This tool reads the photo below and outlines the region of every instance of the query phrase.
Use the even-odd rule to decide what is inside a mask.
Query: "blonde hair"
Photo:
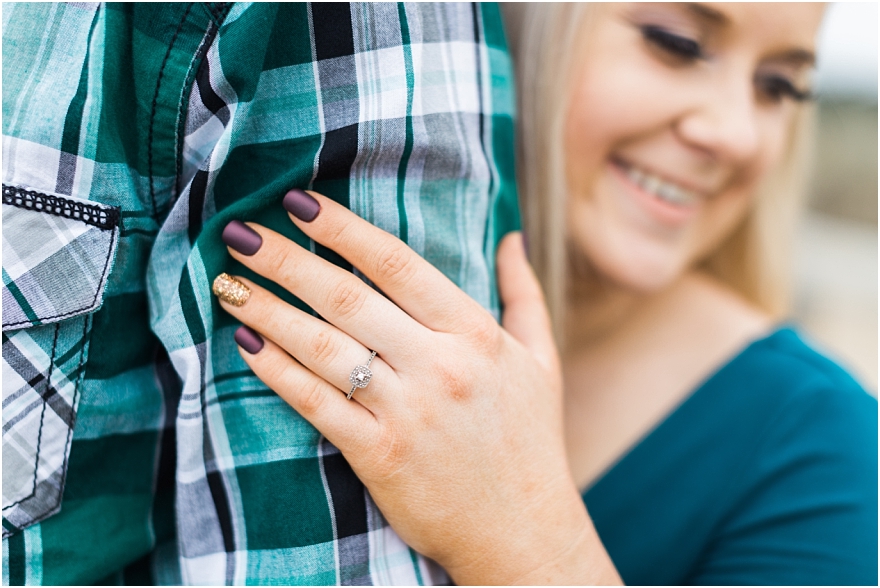
[[[568,191],[565,179],[564,127],[576,58],[584,38],[589,35],[591,5],[582,3],[501,4],[516,71],[518,104],[517,163],[524,227],[528,240],[530,260],[544,288],[558,344],[562,344],[570,283],[575,278],[570,270],[565,220]],[[775,318],[782,317],[788,306],[790,251],[811,143],[813,108],[803,108],[791,130],[785,159],[763,182],[746,216],[727,238],[698,265],[712,275]]]

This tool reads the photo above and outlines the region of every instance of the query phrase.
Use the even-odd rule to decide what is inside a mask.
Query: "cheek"
[[[613,149],[615,145],[645,133],[659,126],[663,116],[655,112],[656,107],[642,98],[644,87],[626,68],[608,68],[598,64],[585,73],[579,85],[573,94],[566,123],[566,143],[570,153],[604,155]]]
[[[755,205],[755,198],[760,197],[774,198],[772,193],[760,194],[761,188],[774,173],[778,173],[788,148],[790,123],[783,130],[777,119],[766,126],[766,131],[762,137],[762,148],[748,167],[741,172],[740,179],[707,205],[695,234],[694,261],[698,261],[712,254],[739,226]],[[768,184],[768,188],[772,191],[773,187]]]
[[[788,105],[783,112],[765,112],[758,120],[759,127],[762,131],[760,135],[760,151],[755,156],[748,173],[743,174],[748,182],[757,185],[780,166],[793,146],[794,132],[797,126],[802,126],[797,119],[802,113],[793,105]]]
[[[754,204],[754,188],[750,186],[742,186],[718,197],[715,201],[709,203],[695,234],[691,263],[695,263],[710,256],[742,223]]]
[[[631,291],[645,293],[655,292],[665,287],[681,274],[692,257],[693,230],[674,234],[660,234],[619,207],[614,198],[605,197],[616,189],[606,177],[599,179],[596,197],[573,199],[569,202],[567,218],[570,243],[576,266],[584,265],[591,268],[604,280]]]

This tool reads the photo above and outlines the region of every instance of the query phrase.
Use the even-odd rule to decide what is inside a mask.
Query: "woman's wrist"
[[[590,519],[586,515],[586,521],[578,535],[567,542],[559,544],[556,557],[548,560],[545,564],[510,583],[520,585],[623,585],[622,580],[601,541]]]
[[[578,585],[593,584],[621,584],[620,579],[598,536],[577,490],[573,488],[563,496],[557,495],[529,512],[510,513],[510,521],[506,527],[497,526],[486,543],[471,550],[466,562],[440,562],[458,585],[496,584],[515,585],[535,585],[558,584]],[[458,556],[465,555],[458,549]]]

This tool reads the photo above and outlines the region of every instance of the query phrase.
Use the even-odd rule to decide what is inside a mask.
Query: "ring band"
[[[365,388],[369,383],[372,377],[372,372],[369,368],[372,361],[377,355],[377,351],[372,351],[370,357],[365,365],[359,365],[354,368],[349,376],[349,380],[352,386],[347,396],[349,401],[357,388]]]

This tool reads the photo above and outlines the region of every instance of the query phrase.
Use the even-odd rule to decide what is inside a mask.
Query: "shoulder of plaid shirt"
[[[425,584],[448,581],[444,573],[400,542],[337,450],[249,372],[231,338],[236,325],[211,297],[209,279],[224,270],[260,279],[230,261],[219,232],[232,218],[258,222],[309,246],[281,209],[281,197],[290,187],[315,188],[402,239],[498,316],[493,252],[502,235],[519,227],[513,168],[513,106],[511,70],[497,6],[491,4],[6,4],[3,11],[3,579],[4,584],[177,583],[224,584]],[[313,244],[318,253],[349,269],[344,260]]]

